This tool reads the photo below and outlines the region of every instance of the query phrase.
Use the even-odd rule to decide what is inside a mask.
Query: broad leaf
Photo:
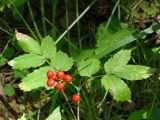
[[[154,70],[155,69],[151,69],[150,67],[138,65],[128,65],[124,66],[117,70],[113,71],[112,70],[112,74],[116,74],[115,75],[127,80],[140,80],[145,79],[149,77],[153,74]]]
[[[40,66],[45,63],[45,59],[43,57],[36,54],[26,54],[16,57],[12,60],[8,62],[9,65],[13,67],[13,69],[20,69],[27,68],[36,67]]]
[[[113,95],[113,97],[117,102],[120,101],[129,101],[130,103],[131,99],[131,92],[126,83],[123,82],[125,81],[120,80],[122,79],[113,75],[105,75],[101,80],[101,82],[104,87],[106,91],[111,90]]]
[[[36,41],[32,38],[27,35],[26,35],[22,33],[18,33],[20,32],[16,33],[16,39],[17,39],[19,44],[24,51],[27,52],[32,53],[41,54],[41,51],[40,46],[37,41]]]
[[[68,54],[61,52],[63,51],[60,51],[56,52],[56,53],[51,60],[51,65],[58,70],[68,71],[70,68],[71,70],[71,68],[73,64],[73,59],[67,55]]]
[[[50,114],[52,115],[48,115],[50,116],[45,120],[61,120],[61,118],[60,107],[58,107]]]
[[[98,72],[100,67],[100,61],[99,60],[94,58],[95,59],[90,59],[82,61],[79,66],[78,69],[79,74],[82,76],[86,76],[90,77],[94,74]]]
[[[41,45],[41,49],[42,53],[45,58],[52,58],[56,52],[56,47],[55,43],[51,37],[49,36],[45,36],[47,37],[43,38]]]
[[[24,91],[30,91],[37,88],[42,87],[46,87],[48,90],[47,84],[46,86],[47,76],[46,74],[48,70],[54,70],[52,67],[48,66],[46,67],[45,67],[38,69],[31,73],[26,76],[28,77],[23,78],[21,83],[19,85],[20,89]]]
[[[127,64],[131,57],[131,50],[122,50],[117,53],[111,58],[106,62],[104,66],[106,73],[112,73],[110,72],[115,71],[119,69]]]
[[[124,36],[123,40],[119,40],[116,42],[112,42],[112,44],[105,46],[101,49],[101,47],[99,51],[97,51],[97,55],[96,53],[94,57],[98,58],[99,59],[103,57],[117,49],[130,43],[137,40],[142,37],[146,35],[150,34],[158,30],[159,28],[160,30],[160,23],[157,24],[146,29],[140,32],[135,34],[131,34],[126,36]],[[123,36],[122,34],[121,36]]]
[[[109,27],[105,32],[105,29],[106,23],[102,23],[99,27],[97,32],[96,34],[97,38],[96,36],[97,41],[96,48],[97,46],[96,53],[97,54],[105,49],[110,46],[117,42],[124,40],[126,37],[127,36],[128,36],[134,31],[132,30],[125,24],[120,24],[120,22],[118,27],[117,24],[113,23],[109,23],[111,24],[109,25],[113,27]]]
[[[141,119],[150,120],[160,120],[160,108],[152,108],[151,110],[151,106],[150,108],[145,108],[138,111],[132,112],[129,116],[127,120],[143,120]]]
[[[82,62],[81,61],[86,59],[92,56],[94,52],[94,49],[88,49],[81,52],[81,53],[74,57],[74,61],[78,63]]]

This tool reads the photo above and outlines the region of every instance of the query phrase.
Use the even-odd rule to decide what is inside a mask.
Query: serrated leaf
[[[41,50],[40,46],[37,41],[36,41],[32,38],[27,35],[26,35],[22,33],[17,32],[16,34],[16,38],[18,41],[18,43],[25,52],[32,53],[41,54]]]
[[[65,53],[61,51],[58,51],[51,60],[51,65],[58,70],[68,71],[70,68],[71,70],[71,68],[73,64],[73,59],[70,57]]]
[[[90,59],[82,61],[79,65],[78,70],[79,74],[82,76],[86,76],[90,77],[94,74],[98,72],[100,67],[100,61],[98,59],[94,58],[92,59]]]
[[[23,54],[25,55],[21,55],[17,57],[16,57],[12,60],[8,62],[9,65],[13,67],[13,69],[20,69],[27,68],[36,67],[40,66],[45,63],[45,59],[43,57],[36,54]]]
[[[30,91],[34,89],[36,89],[40,87],[46,87],[48,89],[47,85],[46,84],[47,79],[48,79],[46,74],[48,70],[53,70],[54,72],[54,69],[52,67],[48,66],[47,67],[43,67],[39,69],[38,69],[31,73],[26,76],[28,77],[23,78],[22,81],[19,85],[20,89],[24,91]]]
[[[127,64],[131,57],[131,50],[122,50],[117,53],[104,64],[104,66],[106,73],[112,73],[112,71],[118,71],[118,69],[119,69]]]
[[[54,40],[53,42],[53,39],[49,36],[45,36],[47,37],[43,38],[41,45],[41,49],[42,53],[45,58],[52,58],[56,52],[56,45]]]
[[[153,74],[154,70],[155,69],[151,69],[150,67],[138,65],[128,65],[124,66],[118,69],[119,70],[112,71],[112,74],[116,74],[115,75],[127,80],[140,80],[145,79],[149,77]]]
[[[149,120],[159,120],[160,118],[160,114],[159,116],[160,112],[160,108],[152,108],[152,111],[151,108],[144,108],[138,111],[132,112],[129,116],[127,120],[140,120],[144,119]]]
[[[101,80],[101,82],[104,87],[106,91],[111,90],[113,95],[113,97],[117,102],[122,101],[129,101],[130,103],[131,99],[131,92],[126,83],[123,82],[125,81],[120,80],[122,79],[113,75],[105,75]]]
[[[61,120],[61,118],[60,107],[58,107],[50,114],[52,115],[48,115],[50,116],[45,120]]]

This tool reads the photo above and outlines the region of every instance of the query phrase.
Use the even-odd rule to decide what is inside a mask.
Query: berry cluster
[[[56,85],[56,89],[61,90],[63,90],[65,85],[64,82],[66,83],[70,83],[72,80],[72,79],[71,75],[67,74],[66,74],[62,71],[58,71],[55,75],[54,72],[51,70],[50,69],[47,73],[47,75],[48,79],[46,83],[48,87],[50,87],[54,86],[55,83]],[[80,95],[78,94],[74,94],[72,97],[72,101],[75,102],[79,102],[80,98]]]

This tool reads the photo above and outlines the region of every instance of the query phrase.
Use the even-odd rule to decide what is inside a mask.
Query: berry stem
[[[64,95],[65,99],[66,99],[67,103],[68,104],[71,111],[75,120],[76,120],[76,116],[75,116],[72,108],[69,102],[68,103],[69,100],[64,91],[65,90],[61,90],[63,95]]]

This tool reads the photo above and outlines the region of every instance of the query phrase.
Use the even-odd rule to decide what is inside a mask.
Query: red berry
[[[53,78],[49,78],[47,81],[47,85],[48,87],[52,87],[53,86],[55,82]]]
[[[72,81],[72,77],[69,75],[64,75],[64,76],[63,80],[68,83]]]
[[[59,79],[63,79],[64,75],[65,75],[63,71],[60,71],[56,73],[57,78]]]
[[[52,78],[54,75],[53,71],[51,70],[50,69],[47,73],[48,78]]]
[[[56,86],[56,87],[58,90],[62,90],[64,88],[64,84],[62,82],[58,82]]]
[[[80,100],[80,95],[78,94],[74,94],[72,97],[72,101],[75,102],[79,102]]]
[[[55,74],[52,78],[55,80],[56,80],[57,76],[56,78]]]

